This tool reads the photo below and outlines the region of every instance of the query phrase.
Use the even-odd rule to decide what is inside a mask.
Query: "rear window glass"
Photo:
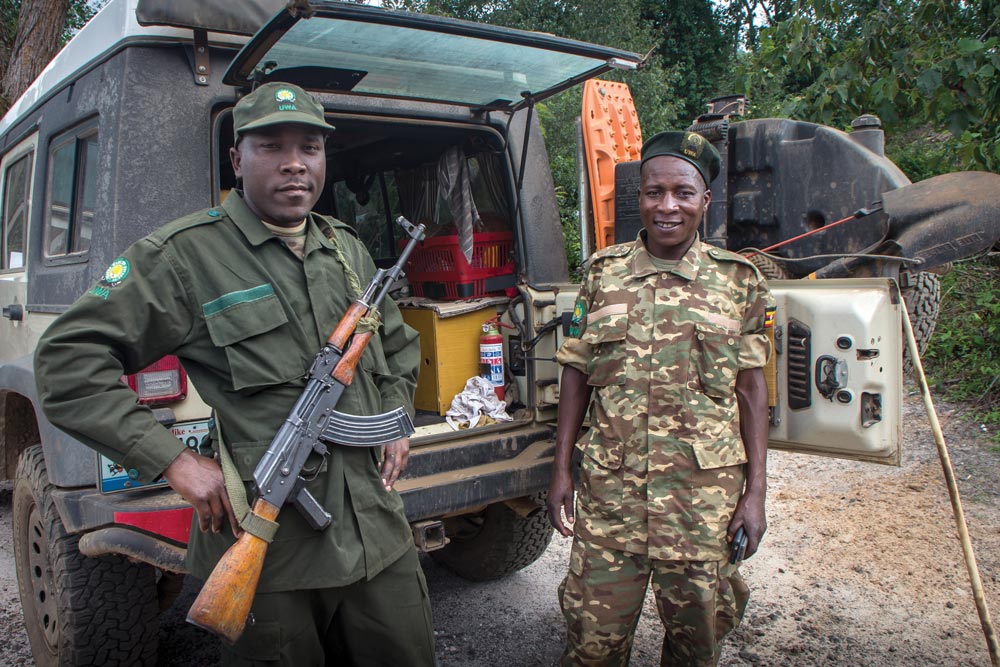
[[[345,2],[317,3],[308,21],[290,13],[278,13],[237,55],[223,79],[225,83],[244,86],[257,79],[257,69],[269,80],[296,83],[307,89],[449,103],[481,108],[514,109],[527,105],[526,96],[537,101],[611,68],[635,69],[641,61],[641,55],[536,32],[517,30],[411,12],[392,11]]]
[[[539,93],[605,64],[605,60],[533,47],[401,27],[335,20],[309,20],[296,23],[261,60],[276,63],[275,69],[308,71],[312,68],[331,70],[330,63],[336,63],[335,71],[342,73],[354,93],[444,101],[475,106],[509,106],[521,101],[521,92]]]
[[[441,188],[439,167],[436,162],[417,167],[377,173],[334,183],[335,216],[354,227],[378,264],[389,264],[398,254],[400,243],[407,235],[394,221],[396,216],[402,215],[414,222],[426,225],[428,237],[456,234],[454,203],[447,198]],[[476,231],[508,231],[510,227],[510,206],[507,194],[506,174],[498,157],[487,152],[465,157],[469,173],[469,194],[479,216]]]

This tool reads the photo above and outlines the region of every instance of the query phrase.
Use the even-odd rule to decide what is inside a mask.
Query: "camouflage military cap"
[[[274,82],[262,85],[238,101],[233,110],[234,134],[237,141],[244,133],[261,128],[284,123],[293,123],[313,126],[328,132],[336,129],[325,121],[323,106],[309,93],[296,85],[279,82]]]
[[[644,142],[641,151],[642,164],[653,157],[662,156],[671,156],[687,161],[695,167],[708,185],[715,179],[721,169],[721,158],[715,147],[700,135],[691,132],[675,131],[666,131],[657,134]]]

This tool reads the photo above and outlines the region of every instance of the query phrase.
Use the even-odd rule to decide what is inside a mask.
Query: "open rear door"
[[[412,12],[396,11],[344,2],[310,2],[307,11],[294,7],[279,12],[250,40],[233,61],[223,79],[225,84],[248,88],[256,81],[282,81],[297,84],[308,90],[446,103],[486,110],[514,111],[612,69],[636,70],[643,58],[638,54],[535,32],[530,32]]]
[[[777,402],[772,411],[769,444],[774,448],[899,466],[901,435],[902,361],[901,317],[904,308],[895,282],[882,278],[850,279],[768,281],[777,304],[775,327]]]

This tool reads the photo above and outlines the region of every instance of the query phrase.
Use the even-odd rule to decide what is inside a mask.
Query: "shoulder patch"
[[[765,329],[772,328],[774,327],[776,312],[776,306],[770,305],[765,307],[765,318],[764,325]]]
[[[572,338],[580,338],[582,331],[582,324],[586,317],[587,309],[587,303],[583,297],[577,297],[572,315],[568,332],[568,336]]]
[[[101,278],[87,293],[105,300],[110,296],[112,289],[124,282],[131,272],[131,264],[125,257],[119,257],[111,263]]]

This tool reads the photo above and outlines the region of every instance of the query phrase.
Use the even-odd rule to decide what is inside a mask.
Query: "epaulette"
[[[149,234],[147,238],[156,243],[162,243],[179,233],[192,228],[213,223],[228,215],[221,207],[214,207],[187,215],[167,223]]]
[[[628,243],[616,244],[594,252],[583,262],[582,267],[584,274],[588,274],[593,265],[610,258],[618,258],[628,256],[634,248],[634,242]]]
[[[756,273],[760,274],[758,267],[750,260],[746,257],[728,250],[718,248],[713,246],[709,246],[707,252],[712,258],[718,261],[728,261],[743,264],[753,269]]]
[[[334,228],[341,229],[348,232],[357,239],[361,240],[356,229],[348,224],[341,221],[334,217],[320,214],[315,214],[319,220],[326,223],[329,227]],[[330,234],[326,234],[326,229],[321,231],[329,238]]]
[[[628,255],[634,250],[635,242],[631,242],[618,244],[606,247],[593,253],[586,261],[590,264],[608,258],[613,258],[624,257]]]

